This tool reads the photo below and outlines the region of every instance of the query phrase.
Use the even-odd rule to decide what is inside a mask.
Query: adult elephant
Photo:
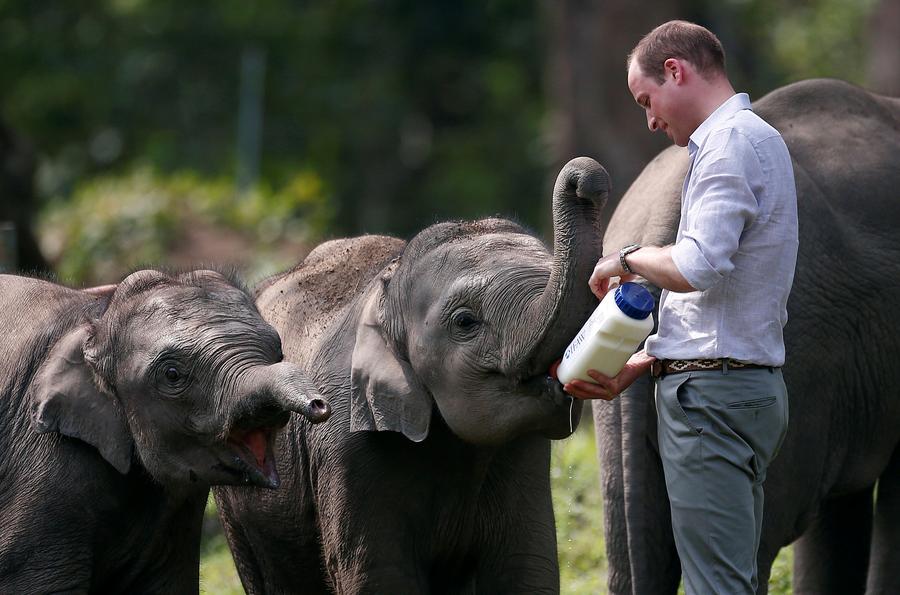
[[[552,256],[540,241],[510,221],[498,219],[437,224],[416,235],[408,245],[397,239],[373,236],[329,242],[314,250],[300,266],[266,283],[256,300],[262,314],[283,336],[286,359],[302,364],[334,407],[331,423],[316,427],[295,416],[278,445],[284,482],[279,494],[221,488],[214,493],[241,579],[248,593],[472,593],[558,593],[559,575],[549,476],[550,439],[570,435],[582,410],[546,372],[596,304],[585,282],[599,254],[598,215],[608,192],[608,173],[594,161],[582,157],[569,163],[559,175],[553,198],[555,245]]]
[[[900,100],[875,95],[836,80],[809,80],[778,89],[754,104],[754,110],[782,133],[792,155],[798,195],[800,247],[785,336],[787,358],[784,373],[790,396],[790,422],[787,438],[768,472],[764,520],[758,559],[761,594],[766,592],[772,563],[780,548],[797,540],[795,547],[794,593],[900,593],[900,367],[892,361],[900,351],[900,239]],[[594,410],[604,496],[610,593],[675,594],[681,573],[670,527],[669,507],[658,453],[652,383],[646,377],[610,403],[598,402]],[[629,188],[612,218],[603,244],[605,254],[631,243],[662,246],[673,243],[680,214],[680,194],[688,162],[687,151],[673,146],[656,157]]]

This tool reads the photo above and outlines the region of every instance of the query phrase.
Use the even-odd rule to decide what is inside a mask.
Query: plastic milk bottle
[[[618,373],[643,340],[650,334],[654,325],[651,313],[655,304],[652,295],[642,286],[628,281],[607,294],[567,348],[557,371],[558,380],[563,384],[577,378],[593,382],[586,370],[593,369],[611,377]]]

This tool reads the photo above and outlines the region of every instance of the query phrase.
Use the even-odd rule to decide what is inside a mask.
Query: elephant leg
[[[592,402],[597,451],[599,459],[600,481],[604,503],[603,507],[605,540],[608,568],[608,587],[610,594],[632,593],[631,584],[630,563],[627,542],[627,532],[625,513],[621,442],[621,398],[608,402]]]
[[[220,495],[221,488],[216,493],[217,511],[222,528],[232,554],[234,562],[244,588],[248,595],[256,595],[264,592],[264,581],[258,570],[258,564],[253,555],[252,545],[249,541],[239,525],[232,522],[231,519],[235,518],[235,511],[229,498],[224,494]]]
[[[829,499],[823,502],[819,511],[809,528],[795,544],[794,553],[794,594],[799,595],[850,595],[864,592],[869,558],[873,511],[873,489],[869,488],[855,493]]]
[[[419,593],[430,593],[431,532],[434,521],[423,520],[422,503],[426,498],[415,479],[418,475],[418,468],[410,472],[411,480],[400,477],[404,467],[393,468],[383,463],[402,459],[398,456],[385,457],[356,457],[365,460],[370,469],[365,469],[362,462],[332,457],[345,466],[336,469],[329,475],[319,474],[317,489],[318,519],[324,562],[332,592],[345,595]]]
[[[656,416],[654,404],[654,382],[648,376],[638,380],[618,398],[610,402],[595,402],[595,422],[603,488],[606,543],[609,566],[609,592],[613,595],[625,594],[674,595],[677,591],[680,578],[680,563],[674,543],[669,504],[661,463],[658,453]]]
[[[248,498],[246,488],[226,488],[215,489],[219,517],[244,589],[248,595],[257,595],[290,592],[291,585],[302,585],[304,595],[326,594],[331,592],[326,583],[314,520],[311,515],[287,516],[277,517],[268,498],[279,492],[263,493],[259,489]],[[296,491],[279,493],[284,497],[292,493],[295,499],[293,503],[298,510],[305,504]]]
[[[479,546],[475,585],[477,594],[520,593],[555,595],[560,592],[559,564],[550,480],[550,444],[548,440],[523,437],[495,456],[492,462],[490,480],[477,504],[479,515],[477,540]]]
[[[877,594],[884,593],[900,593],[900,529],[900,448],[897,447],[890,462],[878,481],[873,528],[872,550],[869,568],[867,593]]]

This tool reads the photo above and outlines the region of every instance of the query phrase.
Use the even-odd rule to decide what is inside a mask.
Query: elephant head
[[[599,211],[609,191],[609,174],[592,159],[579,158],[566,165],[559,175],[553,197],[554,251],[551,255],[540,241],[510,221],[495,219],[437,224],[419,233],[373,283],[363,299],[352,359],[351,388],[351,428],[359,430],[395,430],[418,442],[427,436],[434,407],[457,437],[474,444],[487,445],[503,443],[525,433],[536,432],[555,439],[569,435],[580,419],[581,402],[573,402],[547,372],[597,303],[586,282],[599,255]]]
[[[293,410],[316,422],[328,419],[330,408],[298,368],[282,361],[280,337],[260,316],[247,292],[215,271],[197,271],[173,277],[156,271],[139,271],[118,284],[89,292],[102,305],[87,322],[60,337],[37,372],[30,397],[33,427],[39,432],[58,432],[90,444],[121,473],[128,473],[134,455],[153,478],[167,486],[253,483],[267,488],[279,485],[272,449],[275,431],[286,424]]]

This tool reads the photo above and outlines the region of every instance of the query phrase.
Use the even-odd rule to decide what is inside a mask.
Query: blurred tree
[[[646,0],[637,11],[631,1],[584,2],[580,0],[544,0],[542,4],[547,25],[549,41],[545,64],[546,91],[550,104],[546,125],[546,132],[552,151],[554,171],[574,156],[585,155],[598,159],[608,170],[612,179],[613,191],[606,211],[607,219],[617,201],[650,158],[666,146],[667,138],[646,133],[644,115],[631,96],[626,83],[626,57],[639,39],[657,25],[678,15],[678,3],[667,0]]]
[[[44,271],[48,265],[37,245],[33,229],[33,221],[36,211],[36,205],[33,182],[35,167],[35,158],[33,147],[0,118],[0,223],[13,224],[5,232],[14,234],[9,247],[16,262],[6,263],[9,268],[27,271]]]
[[[260,0],[250,3],[243,0],[84,0],[75,4],[61,0],[0,0],[0,101],[10,122],[34,140],[41,158],[38,180],[41,196],[73,196],[76,184],[102,173],[124,175],[147,164],[165,176],[187,169],[212,179],[235,178],[241,59],[249,47],[266,56],[262,98],[259,181],[274,192],[287,186],[297,171],[312,171],[322,182],[321,192],[334,204],[334,233],[385,232],[408,235],[437,219],[503,214],[516,216],[533,227],[545,217],[550,183],[562,163],[578,154],[591,154],[606,164],[614,177],[613,200],[665,141],[643,131],[643,122],[624,85],[624,56],[644,31],[675,15],[708,25],[724,39],[735,84],[755,97],[794,79],[824,75],[864,82],[866,20],[876,0],[709,0],[647,1],[637,8],[621,0],[556,2],[413,0]]]
[[[893,96],[900,96],[900,0],[880,0],[873,11],[868,23],[869,56],[867,78],[870,88],[877,92]]]
[[[725,47],[730,78],[738,91],[748,91],[753,100],[776,88],[799,79],[821,76],[840,78],[864,85],[867,25],[875,0],[805,0],[796,3],[783,0],[647,0],[638,8],[624,0],[589,2],[581,0],[543,0],[542,5],[549,40],[545,60],[548,113],[546,131],[555,169],[574,155],[585,154],[598,158],[609,170],[613,180],[612,207],[644,165],[669,142],[664,136],[648,134],[642,113],[629,94],[626,83],[625,57],[642,36],[656,26],[675,17],[704,25],[717,34]],[[896,48],[900,34],[891,34],[900,24],[896,17],[869,37],[882,48]],[[885,76],[898,75],[897,52],[882,60]],[[882,0],[882,12],[888,12],[899,0]]]
[[[299,166],[314,169],[337,205],[336,232],[355,233],[363,230],[409,234],[438,217],[473,217],[497,212],[517,213],[530,223],[545,206],[538,127],[541,108],[538,31],[534,4],[507,0],[475,2],[389,0],[290,1],[199,0],[189,3],[172,0],[87,0],[83,2],[0,0],[0,47],[5,59],[0,71],[0,97],[12,121],[34,137],[44,157],[41,180],[44,194],[71,194],[75,181],[102,171],[123,171],[145,163],[167,172],[190,168],[209,175],[233,174],[241,55],[246,47],[256,47],[267,55],[260,178],[275,187],[285,183]]]

